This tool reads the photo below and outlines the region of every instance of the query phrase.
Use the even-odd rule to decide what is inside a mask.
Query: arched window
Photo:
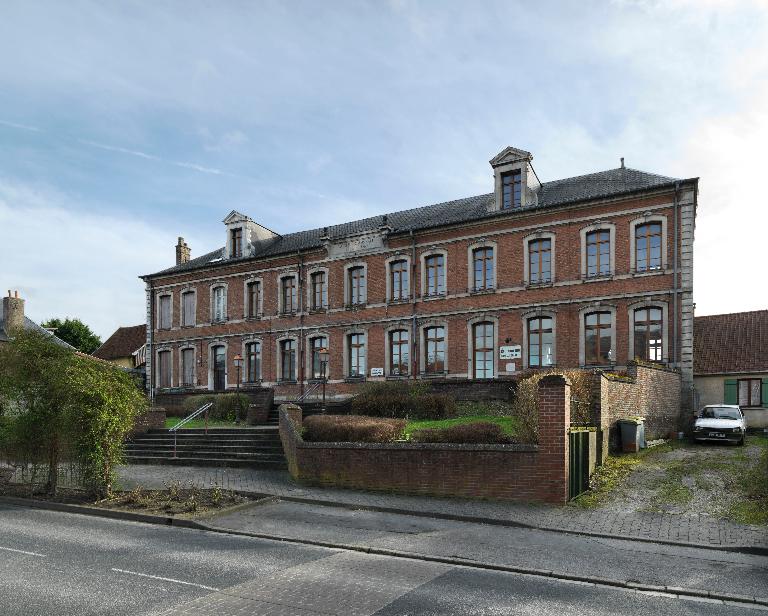
[[[430,374],[445,373],[445,328],[442,326],[427,327],[424,332],[424,363],[425,373]]]
[[[311,339],[310,344],[311,360],[311,378],[316,379],[320,379],[327,378],[327,366],[323,365],[321,354],[320,354],[323,349],[327,349],[328,345],[327,337],[319,336]]]
[[[281,380],[288,381],[296,381],[296,342],[292,339],[287,339],[280,342]]]
[[[552,366],[554,360],[553,355],[554,342],[553,329],[553,320],[549,317],[534,317],[527,320],[528,332],[528,366],[534,368]]]
[[[347,338],[348,344],[349,367],[348,372],[348,377],[364,377],[366,373],[365,346],[365,335],[362,333],[350,333]]]
[[[473,259],[473,270],[474,274],[473,281],[473,288],[475,291],[492,289],[494,285],[494,261],[493,248],[487,247],[475,248],[472,253]]]
[[[587,277],[606,275],[611,274],[610,253],[610,231],[607,229],[601,229],[590,232],[586,235],[586,262],[587,269],[586,273]]]
[[[257,318],[260,312],[261,298],[261,285],[260,281],[249,281],[246,286],[246,318]]]
[[[390,291],[391,295],[390,300],[395,301],[400,301],[408,299],[409,295],[409,281],[408,264],[405,259],[390,262]]]
[[[195,385],[195,348],[185,348],[181,350],[181,387]]]
[[[348,269],[348,286],[349,292],[348,303],[351,305],[358,305],[365,304],[366,300],[366,289],[365,268],[362,266],[356,266]]]
[[[254,383],[261,380],[261,343],[257,341],[253,342],[247,343],[245,347],[246,361],[246,378],[247,382]]]
[[[534,284],[547,283],[551,281],[551,241],[548,237],[543,239],[531,240],[528,244],[529,274],[529,283]]]
[[[325,271],[320,271],[312,273],[311,277],[311,310],[321,310],[327,308],[328,304],[328,292],[327,275]]]
[[[493,378],[494,374],[493,366],[494,362],[494,324],[491,322],[480,322],[473,325],[473,356],[474,378],[479,379]]]
[[[441,295],[445,294],[445,257],[441,254],[435,254],[426,257],[424,260],[425,272],[425,296],[431,296]]]
[[[281,294],[282,312],[287,314],[296,312],[298,308],[297,293],[297,281],[294,275],[281,277]]]
[[[224,391],[226,388],[226,347],[222,345],[218,345],[213,347],[211,352],[212,356],[212,365],[213,387],[214,391]]]
[[[390,373],[393,376],[403,376],[409,374],[410,359],[409,332],[406,330],[397,330],[389,332]]]
[[[635,268],[637,272],[651,271],[661,269],[662,265],[662,226],[661,222],[652,222],[635,226]]]
[[[591,365],[600,365],[609,364],[613,360],[612,339],[612,316],[611,312],[594,312],[585,314],[584,330],[585,340],[584,338],[585,363]]]
[[[662,309],[657,307],[645,307],[634,310],[634,353],[636,357],[646,361],[655,362],[659,362],[663,361],[663,346],[662,342],[663,320]]]

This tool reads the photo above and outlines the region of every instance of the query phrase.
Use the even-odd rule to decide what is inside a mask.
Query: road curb
[[[470,568],[543,577],[565,581],[572,581],[616,588],[639,592],[657,593],[661,592],[683,598],[697,599],[701,598],[733,602],[746,605],[754,604],[768,607],[768,598],[723,593],[688,588],[644,584],[633,581],[573,574],[533,568],[489,563],[460,558],[435,556],[367,546],[301,539],[271,534],[250,532],[215,526],[194,520],[183,519],[92,507],[12,497],[0,496],[0,504],[5,504],[130,521],[183,528],[297,544],[383,556],[445,564]]]
[[[679,541],[629,536],[621,536],[584,530],[575,530],[529,524],[512,520],[504,520],[474,516],[467,516],[434,512],[424,512],[395,508],[353,504],[336,501],[332,501],[299,497],[290,497],[274,496],[279,500],[299,503],[366,511],[378,512],[446,520],[525,529],[598,538],[667,545],[675,547],[679,547],[732,552],[746,554],[768,556],[768,546],[734,545],[704,545]]]

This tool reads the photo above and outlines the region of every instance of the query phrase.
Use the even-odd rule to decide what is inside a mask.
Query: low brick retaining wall
[[[557,504],[565,503],[568,498],[568,430],[570,423],[570,384],[562,376],[547,376],[539,384],[539,445],[422,444],[412,443],[369,444],[365,443],[311,443],[303,441],[300,434],[301,410],[294,405],[282,405],[280,412],[280,434],[291,475],[297,480],[308,484],[448,497],[462,497],[547,502]]]
[[[156,394],[154,400],[157,405],[166,409],[168,416],[184,417],[190,413],[184,410],[184,403],[189,397],[214,395],[221,393],[236,393],[235,389],[229,389],[225,392],[201,391],[170,391]],[[263,417],[261,423],[265,422],[269,411],[272,407],[274,398],[274,389],[269,387],[249,387],[243,386],[239,392],[248,396],[255,416]]]
[[[152,429],[161,429],[165,428],[166,418],[166,412],[164,408],[154,407],[138,417],[130,434],[131,435],[142,434],[147,432]]]

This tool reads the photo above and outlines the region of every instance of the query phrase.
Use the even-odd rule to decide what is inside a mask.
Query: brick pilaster
[[[542,471],[541,494],[543,500],[560,504],[568,501],[568,467],[569,461],[568,432],[570,425],[570,383],[563,375],[549,375],[540,380],[538,388],[539,429],[539,464]]]

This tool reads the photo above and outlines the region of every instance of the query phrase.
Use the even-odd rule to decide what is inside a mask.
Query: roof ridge
[[[541,182],[542,187],[548,184],[553,184],[582,179],[614,171],[631,171],[667,180],[680,180],[680,178],[672,177],[629,167],[617,167],[574,176]]]
[[[710,315],[702,315],[694,316],[694,319],[701,319],[717,317],[729,316],[746,315],[758,313],[768,313],[768,309],[759,309],[755,310],[737,312],[725,313],[721,313]]]

